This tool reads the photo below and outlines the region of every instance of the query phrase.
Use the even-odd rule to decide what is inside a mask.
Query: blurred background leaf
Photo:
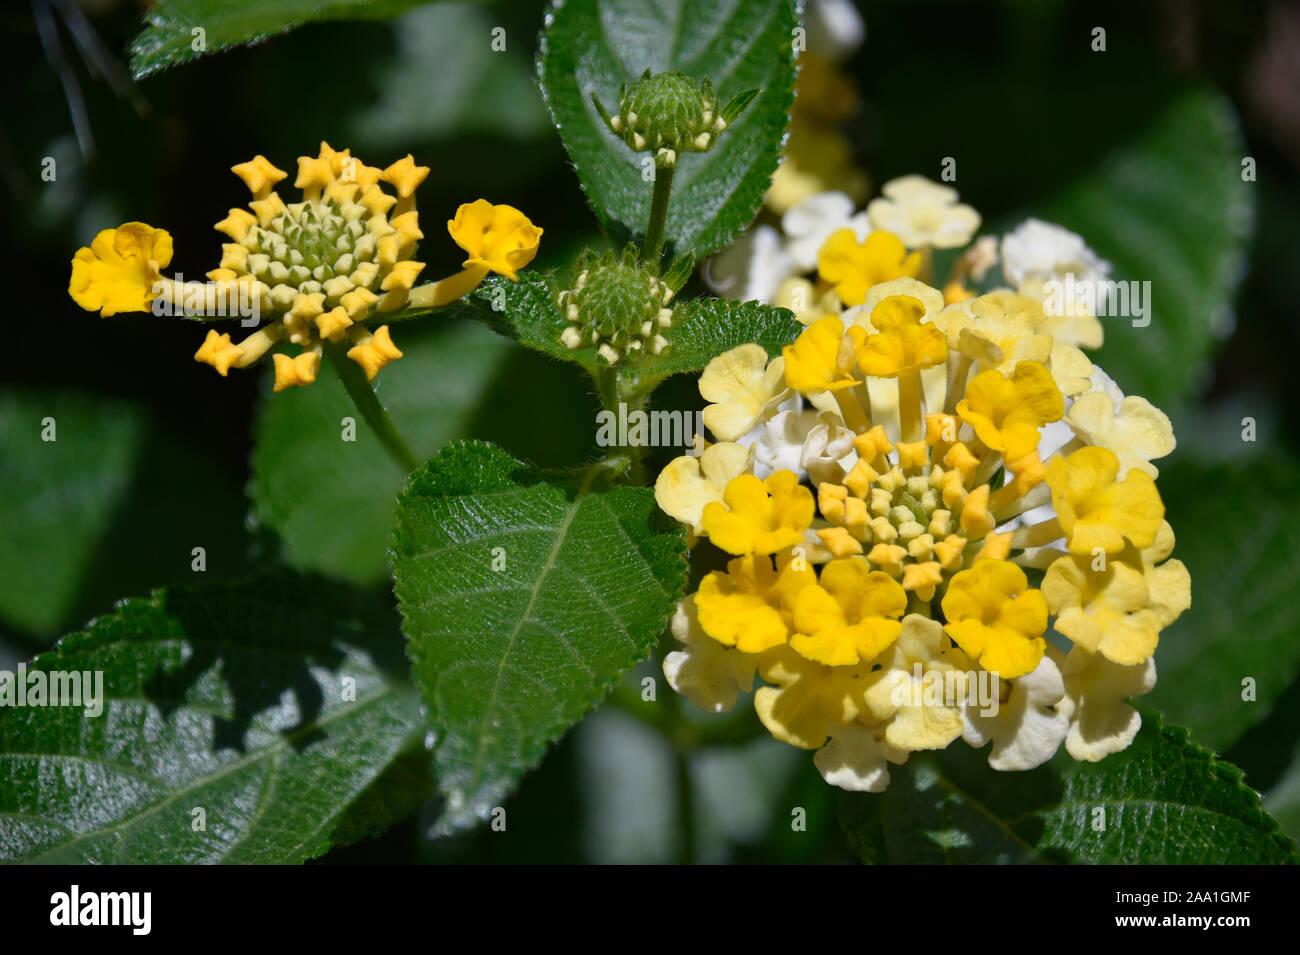
[[[164,68],[184,63],[204,54],[221,52],[238,45],[258,42],[313,21],[365,18],[387,18],[422,1],[418,0],[334,0],[322,3],[318,0],[156,0],[147,15],[145,27],[131,44],[131,67],[137,79]],[[202,36],[194,32],[196,28],[203,31]]]
[[[388,578],[386,550],[396,496],[407,476],[388,456],[359,414],[327,361],[313,387],[288,390],[262,402],[255,425],[250,490],[254,516],[279,536],[285,561],[296,567],[323,572],[361,584],[373,584]],[[472,436],[493,439],[527,459],[546,466],[577,465],[594,446],[594,433],[578,427],[555,428],[556,420],[595,422],[596,405],[580,372],[534,354],[472,322],[451,322],[442,314],[395,326],[394,337],[405,358],[388,366],[376,381],[377,394],[421,461],[453,439]],[[355,421],[356,442],[343,441],[345,417]]]
[[[238,482],[187,434],[169,433],[146,406],[136,402],[109,400],[79,391],[27,389],[0,393],[0,527],[0,627],[37,646],[91,615],[109,610],[119,597],[143,592],[160,583],[228,577],[247,567],[249,542],[244,532]],[[194,571],[195,547],[202,547],[203,573]]]

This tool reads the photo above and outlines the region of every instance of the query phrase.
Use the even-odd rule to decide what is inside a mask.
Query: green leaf
[[[1262,455],[1248,463],[1210,466],[1184,461],[1161,467],[1158,484],[1177,538],[1173,556],[1187,564],[1192,580],[1193,607],[1162,633],[1156,655],[1158,683],[1143,705],[1162,709],[1169,719],[1188,726],[1205,743],[1222,751],[1269,713],[1270,706],[1300,674],[1300,610],[1294,596],[1300,588],[1300,502],[1295,495],[1300,483],[1300,465],[1291,460]],[[1254,680],[1255,700],[1243,701],[1243,680]]]
[[[1231,301],[1243,270],[1245,248],[1253,220],[1253,185],[1243,182],[1241,163],[1245,148],[1231,105],[1221,94],[1199,87],[1174,100],[1135,140],[1111,153],[1096,168],[1034,214],[1077,231],[1097,252],[1114,265],[1113,279],[1150,283],[1149,326],[1135,327],[1130,317],[1103,317],[1106,341],[1095,357],[1126,393],[1139,394],[1171,411],[1204,383],[1214,342],[1231,328]]]
[[[530,141],[551,135],[549,120],[531,69],[531,48],[512,39],[504,51],[493,48],[493,27],[502,26],[502,7],[480,3],[443,2],[426,5],[392,21],[394,56],[375,59],[368,85],[376,91],[349,109],[344,121],[346,143],[364,142],[403,154],[414,144],[445,138],[463,139],[476,134]],[[482,42],[466,42],[467,37],[484,38]]]
[[[561,735],[601,701],[622,675],[649,655],[686,583],[685,539],[681,531],[659,513],[650,488],[601,487],[604,470],[595,464],[579,476],[543,472],[526,466],[498,448],[478,442],[457,442],[442,450],[412,476],[399,501],[391,548],[395,585],[414,671],[436,736],[435,770],[446,805],[438,827],[448,833],[487,816]]]
[[[664,333],[671,346],[659,355],[639,358],[636,366],[642,375],[653,379],[703,369],[714,356],[743,344],[757,342],[775,356],[804,329],[787,310],[752,302],[742,302],[707,297],[685,301],[676,307],[673,326]],[[560,342],[560,335],[569,324],[557,304],[555,279],[538,273],[523,273],[517,283],[494,276],[464,300],[452,306],[461,315],[477,319],[499,333],[557,359],[578,363],[595,376],[606,366],[591,346],[572,350]]]
[[[657,356],[648,356],[639,367],[646,376],[661,376],[701,370],[717,355],[744,344],[755,343],[763,346],[770,356],[776,356],[805,329],[786,309],[756,303],[706,297],[687,301],[676,310],[672,327],[666,334],[672,346]]]
[[[254,516],[281,536],[283,558],[295,567],[326,573],[359,584],[373,584],[387,577],[386,544],[392,524],[394,500],[407,475],[390,459],[349,398],[328,360],[314,385],[265,396],[255,422],[251,490]],[[555,420],[594,420],[595,406],[579,377],[512,346],[507,341],[471,323],[456,322],[446,312],[394,328],[394,339],[406,357],[387,366],[375,381],[381,402],[420,460],[451,439],[474,433],[497,439],[515,451],[554,465],[582,459],[594,441],[594,428],[555,428]],[[345,417],[355,422],[355,441],[344,441]],[[546,394],[549,402],[520,400],[529,393]]]
[[[552,274],[526,270],[515,283],[499,275],[491,276],[469,295],[447,307],[445,312],[479,321],[500,335],[517,341],[529,348],[559,360],[577,363],[594,375],[598,371],[594,347],[571,350],[560,341],[560,335],[568,324],[558,304],[558,287]]]
[[[1265,794],[1263,802],[1264,808],[1277,819],[1282,830],[1294,839],[1300,838],[1300,751],[1295,757],[1283,775],[1271,789]]]
[[[219,52],[235,46],[259,42],[312,22],[332,20],[382,19],[397,15],[421,0],[301,0],[156,0],[146,17],[146,26],[131,43],[131,69],[137,80],[159,70],[191,61],[204,54]]]
[[[777,166],[792,103],[795,69],[792,40],[798,20],[791,0],[737,0],[726,5],[702,0],[568,0],[551,8],[537,61],[544,95],[591,205],[607,231],[620,245],[647,228],[652,188],[642,177],[644,153],[634,153],[606,128],[590,98],[593,93],[607,103],[615,100],[621,84],[634,82],[647,68],[655,72],[677,70],[699,79],[711,78],[721,103],[750,88],[762,91],[735,123],[722,134],[712,151],[679,155],[665,230],[665,244],[679,255],[692,248],[701,258],[725,245],[755,217]]]
[[[137,591],[192,576],[193,547],[204,547],[207,573],[225,577],[244,570],[247,541],[242,531],[243,497],[238,481],[184,436],[168,432],[142,404],[66,390],[18,390],[0,394],[0,523],[0,622],[44,640],[106,608],[123,592]],[[179,481],[191,498],[175,493]]]
[[[1240,770],[1190,741],[1187,729],[1164,725],[1160,717],[1149,717],[1130,748],[1096,763],[1076,763],[1062,751],[1050,764],[1025,773],[998,773],[987,766],[987,754],[957,742],[941,753],[914,754],[905,768],[890,771],[895,777],[884,794],[850,794],[842,802],[841,823],[854,849],[868,863],[923,863],[1072,862],[1118,864],[1273,864],[1297,861],[1296,847],[1260,807],[1259,795],[1243,783]]]
[[[34,661],[33,670],[102,673],[103,711],[96,717],[78,705],[0,707],[0,860],[51,863],[299,863],[329,849],[331,832],[352,804],[423,731],[415,695],[401,680],[402,662],[392,610],[331,583],[279,574],[206,588],[159,590],[148,598],[128,600]]]

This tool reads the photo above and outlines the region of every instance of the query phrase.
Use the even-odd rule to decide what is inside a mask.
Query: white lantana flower
[[[981,217],[972,207],[959,203],[957,191],[918,175],[908,175],[890,181],[882,187],[883,196],[871,201],[867,207],[868,220],[874,228],[893,233],[910,249],[927,247],[939,249],[957,248],[967,244],[979,228]]]
[[[740,692],[752,690],[757,657],[725,646],[707,635],[698,622],[695,595],[691,594],[679,603],[670,625],[674,638],[684,645],[683,649],[670,652],[665,658],[663,667],[666,678],[672,688],[702,710],[714,713],[728,712],[735,704]]]
[[[808,33],[807,41],[809,49],[834,61],[839,61],[847,57],[861,45],[866,36],[866,26],[861,15],[851,0],[812,0],[806,8],[805,23]]]
[[[983,701],[969,698],[963,713],[965,724],[963,739],[977,749],[992,739],[993,745],[988,762],[992,768],[1001,771],[1020,771],[1035,768],[1051,758],[1067,735],[1070,725],[1069,717],[1060,712],[1059,706],[1065,693],[1064,680],[1056,663],[1046,654],[1033,671],[1013,680],[996,680],[994,684],[1006,698],[997,703],[995,712],[988,714]]]
[[[741,301],[755,301],[769,305],[781,283],[798,272],[798,264],[786,249],[784,238],[778,230],[769,225],[762,225],[744,233],[717,255],[707,261],[701,271],[706,284],[718,295]]]
[[[1133,666],[1120,665],[1075,645],[1066,656],[1050,645],[1048,651],[1057,661],[1064,679],[1066,695],[1057,709],[1071,721],[1065,742],[1067,751],[1075,760],[1094,762],[1126,748],[1136,736],[1141,726],[1141,716],[1126,700],[1150,691],[1157,684],[1154,658]]]
[[[819,422],[820,414],[816,409],[799,409],[781,410],[757,428],[754,446],[754,474],[762,480],[775,471],[786,470],[794,472],[802,482],[808,476],[801,463],[802,450],[808,434]],[[744,443],[746,435],[737,443]]]
[[[815,487],[823,483],[840,483],[846,473],[854,467],[858,458],[854,443],[857,433],[845,426],[841,417],[834,412],[823,412],[814,426],[808,431],[799,455],[799,466]]]
[[[1089,248],[1080,236],[1060,226],[1031,218],[1003,237],[1000,247],[1003,275],[1021,293],[1043,302],[1059,300],[1059,307],[1048,306],[1048,324],[1043,328],[1060,340],[1076,346],[1093,349],[1101,346],[1103,338],[1103,327],[1089,311],[1088,304],[1104,291],[1112,266]],[[1068,302],[1060,298],[1073,290],[1073,300]],[[1067,276],[1072,276],[1072,284],[1066,282]]]
[[[785,213],[781,220],[782,230],[787,238],[786,251],[803,271],[811,271],[817,268],[818,254],[830,235],[843,228],[851,228],[860,244],[873,231],[865,212],[855,212],[855,203],[847,194],[837,191],[828,191],[807,197]]]
[[[854,721],[830,731],[828,743],[814,754],[814,763],[826,782],[841,789],[860,792],[884,792],[890,781],[888,763],[903,764],[909,753],[892,746],[885,738],[885,723],[877,723],[870,726]]]
[[[1019,288],[1032,279],[1044,280],[1063,277],[1073,272],[1076,281],[1105,279],[1112,267],[1088,247],[1080,236],[1058,225],[1030,218],[1002,238],[1000,249],[1003,273],[1011,284]]]

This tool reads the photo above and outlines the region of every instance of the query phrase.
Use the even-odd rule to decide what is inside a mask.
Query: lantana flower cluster
[[[893,182],[856,222],[792,239],[819,273],[799,317],[807,328],[774,359],[760,345],[744,345],[714,358],[700,377],[704,423],[715,439],[667,465],[654,488],[661,508],[728,558],[678,605],[670,627],[681,647],[665,657],[664,672],[674,689],[708,712],[729,711],[751,689],[758,718],[776,739],[810,751],[826,781],[849,790],[881,791],[911,752],[944,748],[960,739],[977,748],[990,744],[989,763],[996,770],[1028,770],[1050,759],[1062,745],[1077,760],[1095,761],[1130,745],[1141,719],[1127,701],[1153,688],[1158,634],[1190,606],[1190,575],[1172,553],[1175,539],[1155,484],[1157,460],[1175,448],[1169,418],[1143,398],[1125,395],[1082,349],[1101,345],[1102,323],[1081,308],[1049,316],[1040,293],[1050,276],[1108,268],[1075,235],[1045,223],[1030,222],[1003,241],[1004,271],[1018,286],[976,294],[964,281],[997,260],[998,250],[981,239],[964,252],[946,293],[917,279],[934,250],[970,242],[980,218],[948,188],[910,176]]]
[[[461,271],[440,281],[414,287],[426,264],[414,258],[422,233],[413,193],[430,172],[409,155],[380,170],[322,141],[318,156],[299,156],[294,187],[301,190],[301,201],[286,203],[275,187],[289,175],[261,155],[231,168],[253,195],[247,209],[234,208],[214,227],[226,237],[219,266],[206,274],[207,281],[187,281],[162,275],[174,253],[170,233],[138,221],[103,231],[73,258],[69,293],[76,303],[105,317],[127,311],[152,311],[210,321],[235,318],[254,319],[259,328],[237,343],[229,334],[210,329],[194,358],[226,376],[230,368],[247,368],[274,350],[275,391],[315,382],[326,345],[340,346],[371,381],[387,363],[402,357],[383,319],[404,309],[442,306],[473,291],[491,271],[517,281],[517,271],[535,258],[542,232],[518,209],[481,200],[461,205],[447,225],[450,236],[468,254]]]

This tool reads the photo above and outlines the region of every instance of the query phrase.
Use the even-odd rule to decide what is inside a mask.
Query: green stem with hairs
[[[381,404],[363,369],[346,355],[347,348],[341,344],[327,343],[326,347],[331,361],[349,396],[362,417],[374,432],[389,455],[408,474],[419,466],[419,462]]]
[[[629,420],[633,412],[644,410],[650,389],[644,386],[631,385],[622,375],[618,367],[602,367],[597,374],[597,385],[602,408],[614,415],[616,432],[620,411],[620,404],[624,405]],[[630,463],[627,480],[635,486],[644,484],[644,468],[643,464],[644,448],[639,445],[627,443],[620,443],[613,446],[615,453],[626,458]]]
[[[669,200],[676,165],[660,164],[656,157],[655,173],[650,220],[642,247],[644,260],[652,264],[658,262],[662,247]]]

